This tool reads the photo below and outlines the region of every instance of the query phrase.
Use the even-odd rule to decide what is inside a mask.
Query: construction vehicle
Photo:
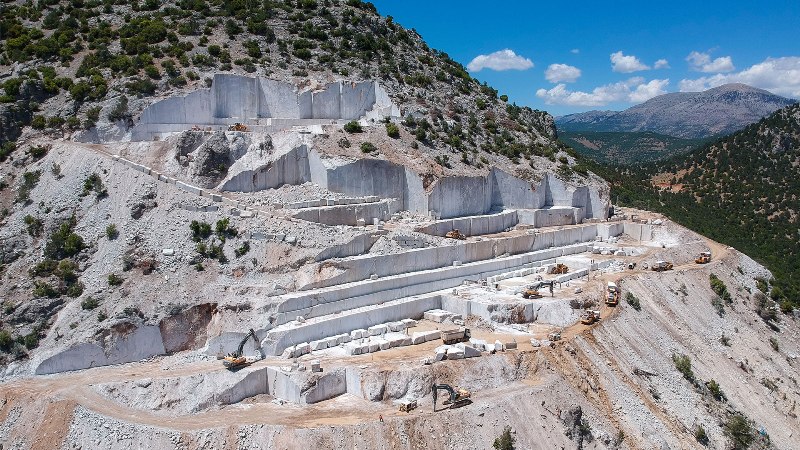
[[[590,325],[594,323],[600,319],[600,311],[596,310],[585,310],[583,314],[581,315],[580,319],[581,323],[586,325]]]
[[[400,402],[400,406],[399,410],[402,412],[409,412],[417,408],[418,405],[416,400],[412,400],[408,401],[404,401]]]
[[[445,234],[445,237],[448,238],[460,240],[466,240],[466,236],[463,234],[457,229],[453,229]]]
[[[605,301],[606,305],[613,306],[618,305],[619,301],[620,293],[619,289],[616,284],[612,282],[608,282]]]
[[[461,342],[467,342],[471,337],[471,333],[469,328],[463,328],[449,330],[441,330],[440,332],[442,341],[447,345],[450,345]]]
[[[533,285],[529,285],[522,293],[523,298],[528,299],[536,298],[540,298],[544,296],[537,290],[542,287],[548,286],[552,297],[553,295],[554,283],[551,279],[547,281],[539,281]]]
[[[243,354],[244,345],[251,336],[258,347],[260,343],[253,329],[250,329],[248,334],[242,339],[237,348],[236,352],[228,353],[223,359],[223,363],[224,367],[230,370],[234,370],[245,366],[251,364],[254,360],[246,358]]]
[[[558,263],[550,270],[550,274],[564,274],[568,273],[569,269],[567,265],[559,263]]]
[[[444,390],[449,393],[449,397],[443,401],[443,405],[449,405],[449,408],[452,409],[467,405],[472,402],[470,401],[471,392],[467,390],[455,388],[455,389],[449,385],[445,384],[435,384],[432,386],[433,404],[433,410],[436,411],[436,405],[438,394],[438,390]]]
[[[548,338],[549,340],[554,342],[556,341],[560,341],[561,339],[561,331],[557,331],[549,333]]]
[[[673,269],[673,265],[671,262],[661,261],[656,261],[651,267],[652,271],[660,272],[664,271],[671,270]]]
[[[242,123],[236,122],[235,124],[231,125],[228,127],[228,131],[234,131],[245,132],[249,131],[247,126],[246,125]]]
[[[698,264],[706,264],[710,262],[711,260],[711,252],[701,252],[699,256],[695,259],[695,263]]]

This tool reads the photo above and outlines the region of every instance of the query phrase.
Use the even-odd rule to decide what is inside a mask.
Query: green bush
[[[493,448],[497,450],[514,450],[515,439],[511,432],[511,427],[506,426],[500,436],[494,440],[493,444]]]
[[[641,310],[640,300],[630,292],[627,292],[625,298],[627,303],[633,308],[637,311]]]
[[[83,239],[73,231],[76,221],[74,216],[70,219],[62,223],[54,233],[50,237],[44,248],[44,253],[46,257],[57,260],[74,256],[84,249],[85,245]]]
[[[38,130],[44,129],[46,127],[47,123],[45,116],[41,115],[35,115],[32,120],[31,123],[31,127]]]
[[[97,320],[98,322],[102,322],[106,320],[108,317],[108,316],[104,311],[100,311],[97,315]]]
[[[714,273],[709,275],[710,285],[711,289],[727,304],[732,304],[732,298],[726,286]]]
[[[400,134],[399,129],[397,125],[393,123],[388,123],[384,126],[386,127],[387,135],[392,138],[399,138]]]
[[[721,390],[719,384],[713,379],[706,383],[707,388],[708,388],[712,395],[716,400],[721,401],[725,400],[726,398],[725,394]]]
[[[0,350],[8,352],[13,348],[14,340],[11,334],[7,330],[3,329],[0,332]]]
[[[84,180],[82,193],[79,195],[82,197],[87,196],[89,193],[94,192],[97,199],[101,199],[108,196],[107,190],[103,184],[100,175],[95,172],[88,177]]]
[[[40,159],[46,155],[48,151],[49,150],[47,146],[33,146],[28,149],[27,153],[33,157],[35,159]]]
[[[709,439],[704,429],[701,425],[697,425],[695,429],[694,435],[696,440],[701,444],[703,445],[707,445],[709,443]]]
[[[377,151],[377,147],[373,144],[369,142],[363,142],[360,146],[362,153],[371,153]]]
[[[109,285],[112,286],[118,286],[122,284],[124,280],[123,278],[113,273],[112,273],[108,275],[107,280]]]
[[[209,237],[212,233],[211,225],[205,222],[200,222],[193,220],[190,224],[190,229],[192,232],[192,241],[198,242]]]
[[[81,308],[84,310],[92,310],[96,308],[100,305],[100,301],[90,296],[89,296],[81,302]]]
[[[119,235],[119,233],[115,224],[109,224],[106,228],[105,232],[106,232],[107,239],[112,240],[116,239]]]
[[[17,192],[17,196],[15,201],[21,203],[27,203],[30,199],[30,192],[35,188],[39,181],[41,174],[41,170],[35,170],[37,171],[29,172],[27,171],[23,173],[23,181]]]
[[[351,121],[344,125],[344,131],[348,132],[349,133],[361,133],[363,130],[360,124],[356,121]]]
[[[248,253],[250,249],[250,245],[248,241],[245,241],[240,247],[235,250],[235,253],[236,257],[240,257]]]
[[[755,438],[755,433],[747,419],[742,414],[731,414],[723,427],[723,433],[730,439],[733,450],[745,450],[751,445]]]
[[[43,229],[43,223],[41,219],[34,217],[30,215],[26,215],[24,218],[24,222],[25,222],[28,234],[33,237],[37,237],[40,236]]]
[[[238,231],[234,228],[230,227],[230,222],[229,218],[223,218],[225,219],[218,220],[215,225],[215,233],[220,240],[224,243],[227,237],[235,237],[238,235]]]
[[[688,355],[680,354],[673,354],[672,357],[674,364],[676,368],[683,376],[686,380],[693,382],[695,378],[691,366],[691,360]]]
[[[60,293],[52,286],[49,283],[41,281],[34,281],[33,296],[37,298],[56,298],[60,296]]]

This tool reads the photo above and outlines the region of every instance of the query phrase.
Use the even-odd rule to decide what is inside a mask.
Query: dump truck
[[[469,328],[458,328],[460,329],[444,330],[440,331],[441,338],[444,343],[445,344],[449,345],[461,342],[467,342],[471,337],[471,333]]]
[[[416,400],[411,400],[409,401],[401,401],[400,404],[399,410],[402,412],[409,412],[417,408],[418,405]]]
[[[671,262],[661,261],[656,261],[651,267],[652,271],[660,272],[664,271],[671,270],[673,269],[673,265]]]
[[[558,263],[550,270],[550,274],[564,274],[568,273],[569,269],[567,265],[559,263]]]
[[[695,259],[695,263],[698,264],[706,264],[710,262],[711,260],[711,252],[701,252],[699,256]]]
[[[233,124],[228,127],[228,131],[234,131],[245,132],[249,131],[247,126],[245,124],[237,122],[237,123]]]
[[[606,305],[612,306],[616,306],[619,302],[620,292],[618,286],[613,282],[608,282],[607,285],[606,296],[605,301]]]
[[[254,359],[243,356],[243,348],[248,339],[252,338],[258,347],[260,343],[253,329],[250,329],[248,333],[240,342],[236,351],[227,354],[223,359],[223,366],[230,370],[234,370],[243,367],[252,363]]]
[[[471,403],[470,396],[471,398],[471,392],[467,390],[458,388],[453,388],[452,386],[445,384],[435,384],[432,386],[433,404],[433,410],[436,411],[436,405],[439,390],[444,390],[448,392],[448,398],[443,401],[443,405],[449,405],[450,410],[451,409],[457,408]]]
[[[445,237],[448,238],[460,240],[466,240],[466,236],[463,234],[457,229],[453,229],[445,234]]]
[[[600,310],[587,310],[581,315],[580,319],[581,323],[586,325],[590,325],[594,323],[600,319]]]

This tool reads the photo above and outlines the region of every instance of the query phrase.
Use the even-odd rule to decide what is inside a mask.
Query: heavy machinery
[[[246,342],[252,336],[257,348],[260,344],[256,335],[253,329],[250,329],[249,332],[242,340],[239,344],[236,352],[228,353],[223,359],[223,366],[231,371],[252,363],[253,361],[243,356],[243,349]]]
[[[580,319],[581,323],[586,325],[590,325],[594,323],[600,319],[600,311],[596,310],[585,310],[583,314],[581,315]]]
[[[469,328],[465,328],[461,328],[452,330],[441,330],[440,333],[444,344],[449,345],[455,344],[461,342],[467,342],[471,337],[471,333]]]
[[[698,264],[706,264],[710,262],[711,260],[711,252],[701,252],[699,256],[695,259],[695,263]]]
[[[523,298],[528,299],[536,298],[540,298],[544,296],[537,290],[542,287],[548,286],[551,296],[553,296],[554,283],[551,279],[547,281],[539,281],[533,285],[529,285],[522,293]]]
[[[557,263],[551,270],[550,273],[553,274],[564,274],[568,273],[569,269],[567,265],[561,263]]]
[[[613,282],[608,282],[607,285],[606,296],[605,301],[606,305],[613,306],[618,305],[620,296],[620,292],[618,286]]]
[[[466,240],[466,236],[463,234],[457,229],[453,229],[445,234],[445,237],[448,238],[460,240]]]
[[[399,410],[402,412],[409,412],[417,408],[417,401],[415,400],[412,400],[408,401],[404,401],[400,402],[400,405]]]
[[[548,339],[553,342],[562,340],[561,339],[561,331],[555,331],[548,334]]]
[[[232,131],[247,132],[248,128],[245,124],[237,122],[238,123],[233,124],[228,127],[228,131]]]
[[[435,384],[432,386],[433,404],[433,410],[436,411],[436,401],[437,403],[438,390],[444,390],[449,393],[449,397],[443,401],[443,405],[449,405],[450,410],[451,409],[457,408],[471,403],[470,396],[471,396],[471,392],[467,390],[457,388],[455,389],[449,385],[445,384]]]
[[[660,272],[664,271],[671,270],[673,269],[673,265],[671,262],[661,261],[656,261],[651,267],[652,271]]]

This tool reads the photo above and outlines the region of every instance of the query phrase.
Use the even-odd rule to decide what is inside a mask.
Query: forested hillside
[[[621,169],[604,173],[613,183],[612,199],[619,203],[660,211],[690,228],[721,242],[731,245],[766,264],[775,276],[770,292],[773,299],[782,304],[784,310],[800,305],[800,141],[800,104],[794,104],[778,111],[741,131],[699,148],[689,155],[646,166],[641,169]]]
[[[701,139],[685,139],[649,132],[605,132],[583,131],[565,131],[559,130],[559,138],[564,142],[572,147],[580,154],[590,159],[606,164],[615,164],[626,165],[667,159],[673,156],[684,154],[689,152],[705,141]]]

